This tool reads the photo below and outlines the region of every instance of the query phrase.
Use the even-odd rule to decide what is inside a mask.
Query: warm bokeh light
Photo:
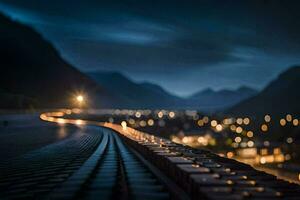
[[[269,141],[265,141],[263,142],[264,146],[268,147],[269,145],[270,147],[270,142]]]
[[[292,120],[292,115],[291,114],[287,114],[286,116],[286,120],[289,122],[293,121]]]
[[[266,124],[262,124],[261,126],[261,130],[264,132],[268,131],[268,126]]]
[[[134,125],[135,124],[135,120],[131,118],[131,120],[130,118],[128,122],[130,123],[128,124]]]
[[[234,124],[230,126],[230,130],[232,131],[236,131],[236,126]]]
[[[209,118],[206,116],[204,116],[202,120],[203,120],[204,123],[208,123],[209,122]]]
[[[212,120],[211,122],[211,126],[214,127],[216,127],[218,123],[217,122],[216,120]]]
[[[299,124],[299,120],[297,119],[293,119],[293,124],[294,126],[298,126]]]
[[[243,123],[246,125],[250,124],[250,119],[247,117],[243,119]]]
[[[234,155],[234,153],[232,152],[227,152],[226,156],[229,158],[232,158]]]
[[[200,119],[201,120],[198,120],[197,124],[198,122],[198,126],[201,126],[199,127],[204,126],[204,120]]]
[[[269,115],[265,115],[264,119],[266,123],[267,122],[270,122],[271,120],[271,116]]]
[[[286,120],[284,119],[280,119],[280,124],[281,126],[285,126],[286,124]]]
[[[236,133],[242,133],[243,132],[243,128],[239,126],[239,127],[236,128]]]
[[[161,118],[162,118],[164,114],[163,113],[161,110],[159,113],[158,111],[158,117]]]
[[[153,119],[149,119],[147,122],[149,126],[153,126],[154,124],[154,120]]]
[[[83,102],[84,101],[84,97],[82,95],[78,95],[76,98],[77,101],[79,102]]]
[[[140,126],[143,127],[145,127],[147,125],[146,121],[142,120],[140,122]]]
[[[252,131],[248,131],[247,133],[247,137],[252,138],[253,136],[253,132]]]
[[[265,157],[261,157],[260,159],[260,163],[263,164],[267,163],[266,162],[266,158]]]
[[[216,131],[220,132],[221,130],[222,132],[223,128],[221,124],[218,124],[216,127]]]
[[[288,137],[286,141],[288,141],[286,142],[290,144],[293,143],[293,138],[292,137]]]
[[[169,111],[169,116],[170,118],[174,118],[175,116],[175,114],[172,110],[170,113]]]
[[[240,143],[242,141],[241,137],[237,137],[234,139],[236,143]]]
[[[254,142],[252,141],[248,141],[247,144],[248,147],[253,147],[254,146]]]
[[[135,114],[136,117],[139,118],[141,117],[141,112],[137,111]]]
[[[126,121],[122,121],[121,124],[121,125],[124,131],[125,130],[127,129],[127,125]]]
[[[243,119],[242,118],[238,118],[236,121],[237,124],[241,125],[243,123]]]

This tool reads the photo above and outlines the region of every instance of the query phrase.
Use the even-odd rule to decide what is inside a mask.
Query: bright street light
[[[84,97],[82,95],[78,95],[76,98],[76,100],[80,103],[84,101]]]

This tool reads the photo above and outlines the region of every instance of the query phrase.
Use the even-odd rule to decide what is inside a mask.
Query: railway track
[[[0,165],[1,172],[0,177],[0,199],[125,199],[139,199],[148,200],[155,199],[159,200],[172,199],[189,199],[181,189],[150,163],[143,159],[140,154],[123,143],[118,133],[108,128],[91,126],[86,126],[83,130],[79,129],[73,136],[56,143],[52,144],[13,159]],[[177,195],[178,191],[182,194]]]
[[[177,199],[188,199],[182,190],[182,192],[181,196],[174,197],[174,192],[167,186],[171,181],[167,178],[163,181],[159,178],[157,173],[153,167],[149,168],[149,163],[146,164],[138,155],[138,153],[126,146],[117,134],[112,130],[104,128],[101,128],[102,139],[97,149],[78,171],[73,174],[69,179],[52,192],[52,194],[48,199],[131,199],[135,199],[152,200],[150,199],[162,200],[171,199],[173,197]],[[181,190],[181,189],[174,186],[173,190]]]

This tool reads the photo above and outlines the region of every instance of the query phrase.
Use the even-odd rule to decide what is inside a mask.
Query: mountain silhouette
[[[123,75],[123,74],[115,72],[106,72],[99,71],[95,72],[91,72],[87,74],[115,96],[118,97],[119,102],[121,107],[136,108],[177,108],[183,105],[183,99],[180,98],[169,93],[159,86],[151,83],[136,83]]]
[[[257,91],[251,88],[244,86],[234,90],[224,89],[219,91],[215,91],[209,88],[196,93],[189,97],[188,99],[191,105],[195,105],[201,109],[213,111],[220,110],[227,108],[236,104],[243,100],[244,100],[256,94],[258,92]]]
[[[256,90],[246,87],[242,87],[236,90],[228,90],[214,91],[210,89],[207,89],[197,93],[187,98],[179,97],[171,94],[158,85],[150,83],[136,83],[120,73],[114,72],[108,72],[99,71],[87,73],[87,74],[105,88],[110,91],[122,102],[120,106],[125,105],[128,107],[139,108],[171,108],[188,109],[186,108],[195,109],[200,109],[204,111],[214,111],[218,109],[223,109],[233,105],[257,93]]]
[[[300,66],[293,66],[279,75],[278,77],[265,87],[266,88],[256,95],[239,103],[228,110],[228,113],[239,115],[245,115],[262,116],[266,114],[271,114],[276,116],[280,116],[284,115],[288,113],[295,114],[299,115],[300,111],[300,95],[299,91],[300,81]]]
[[[55,48],[38,33],[30,27],[14,21],[0,13],[0,64],[1,68],[0,91],[0,108],[27,108],[31,107],[35,108],[70,107],[72,95],[78,92],[83,91],[95,99],[98,99],[101,95],[102,105],[109,105],[108,102],[113,102],[109,93],[102,88],[87,76],[63,60]]]

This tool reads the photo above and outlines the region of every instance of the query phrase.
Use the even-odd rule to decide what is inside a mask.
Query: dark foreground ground
[[[51,123],[47,123],[40,120],[38,114],[13,114],[11,115],[0,115],[0,161],[1,163],[18,156],[23,155],[30,151],[38,149],[45,146],[62,140],[67,138],[71,136],[76,132],[77,128],[73,126],[59,126],[55,124]]]

